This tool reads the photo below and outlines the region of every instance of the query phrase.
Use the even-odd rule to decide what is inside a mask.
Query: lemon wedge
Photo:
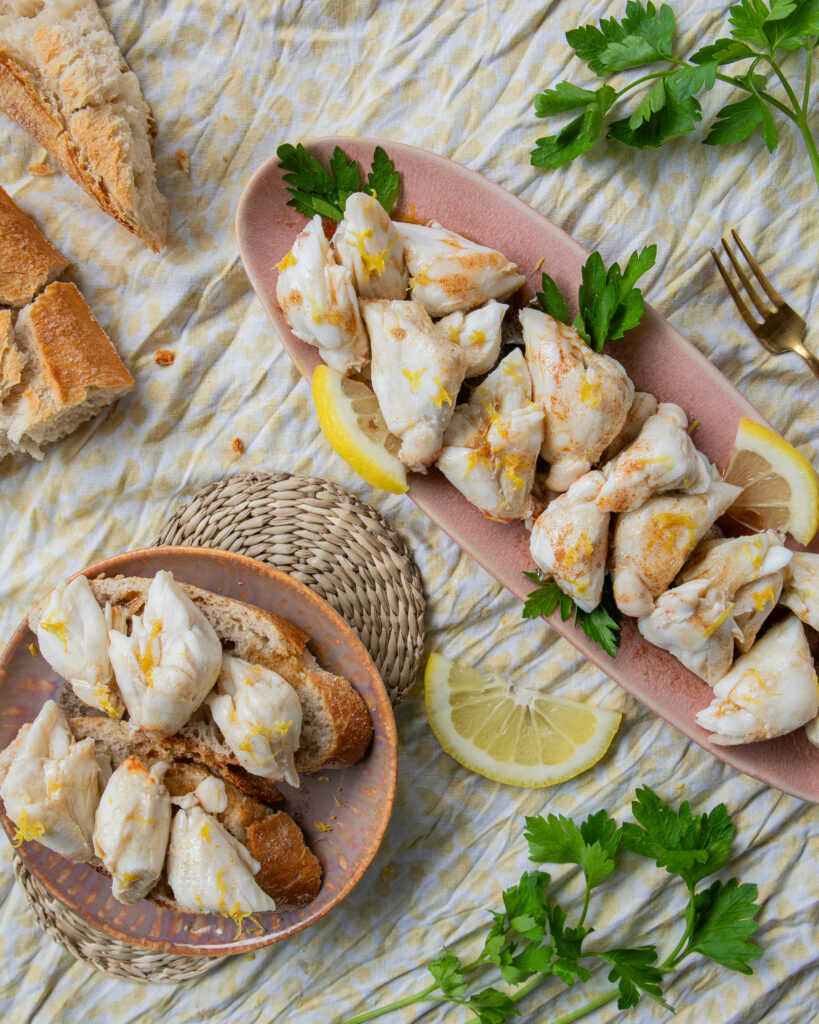
[[[345,377],[326,365],[322,364],[315,368],[312,383],[312,394],[320,427],[330,445],[362,478],[372,485],[392,493],[403,493],[407,491],[406,468],[396,456],[401,441],[388,431],[375,394],[365,383]]]
[[[571,778],[597,763],[608,749],[621,720],[620,713],[551,695],[530,684],[514,684],[484,674],[432,652],[427,662],[425,672],[425,704],[431,728],[444,750],[463,766],[494,781],[529,788],[545,787]]]
[[[819,528],[819,478],[807,458],[772,430],[752,420],[743,418],[739,424],[733,450],[725,474],[725,481],[743,487],[743,492],[727,512],[731,518],[755,530],[771,528],[787,531],[801,544],[808,544]]]

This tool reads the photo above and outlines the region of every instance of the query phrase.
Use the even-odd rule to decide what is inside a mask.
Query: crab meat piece
[[[76,861],[89,861],[93,855],[92,839],[95,813],[101,790],[99,766],[95,757],[93,739],[76,741],[62,712],[53,701],[47,700],[31,725],[23,726],[12,746],[13,754],[0,790],[6,813],[17,828],[14,843],[19,846],[22,841],[35,839],[45,847]]]
[[[610,461],[618,455],[622,449],[631,444],[638,436],[645,422],[657,412],[659,406],[656,398],[651,393],[636,391],[625,421],[619,433],[609,445],[603,454],[600,461],[604,464]]]
[[[102,861],[112,878],[112,895],[122,903],[133,904],[146,896],[155,886],[162,872],[169,838],[171,817],[171,799],[163,780],[168,764],[162,761],[155,762],[149,770],[137,757],[131,756],[121,763],[108,780],[96,811],[93,839],[95,853]]]
[[[456,398],[466,371],[467,357],[462,348],[451,342],[433,322],[422,306],[413,301],[363,300],[361,305],[372,343],[372,385],[388,428],[402,443],[397,456],[411,469],[422,472],[435,461],[441,450],[444,432],[452,417]]]
[[[225,653],[222,660],[222,669],[216,685],[206,699],[214,720],[242,766],[251,774],[285,780],[296,788],[300,785],[294,764],[294,755],[299,743],[302,719],[301,703],[293,687],[272,670]]]
[[[582,339],[575,329],[559,322],[541,311],[529,308],[519,314],[526,346],[526,359],[532,376],[534,399],[545,415],[544,438],[541,453],[551,467],[545,484],[553,491],[564,492],[596,463],[603,452],[623,427],[634,397],[633,385],[622,366],[614,359],[594,352]]]
[[[490,517],[505,520],[526,518],[531,513],[531,492],[536,463],[542,439],[543,415],[531,402],[531,379],[521,352],[517,349],[510,353],[472,394],[468,403],[457,407],[444,435],[444,445],[436,464],[453,485],[472,503]]]
[[[386,211],[373,195],[357,192],[347,198],[344,210],[344,218],[333,236],[333,247],[341,265],[350,271],[358,295],[363,298],[388,299],[402,299],[406,297],[409,277],[404,257],[403,241]]]
[[[167,571],[159,571],[151,582],[142,616],[133,615],[130,636],[111,628],[109,632],[109,651],[117,682],[133,726],[156,738],[163,738],[178,731],[202,703],[218,677],[222,661],[222,647],[217,635],[205,616]]]
[[[599,506],[614,513],[636,508],[653,494],[679,490],[694,494],[706,492],[711,482],[710,465],[706,457],[695,448],[687,432],[687,416],[679,406],[669,403],[659,404],[657,413],[648,418],[636,439],[605,467],[604,472],[606,479],[598,497]]]
[[[279,274],[276,289],[277,300],[294,335],[318,349],[324,361],[342,374],[360,369],[369,358],[369,342],[361,317],[352,273],[345,267],[337,264],[323,230],[321,217],[317,214],[298,236],[291,250],[278,264]]]
[[[617,515],[612,544],[612,580],[616,604],[623,614],[635,617],[647,616],[653,610],[655,600],[671,583],[682,567],[687,557],[718,517],[725,513],[742,489],[715,478],[704,494],[655,495],[636,509]]]
[[[670,653],[689,669],[710,685],[715,684],[729,669],[733,660],[734,640],[733,603],[727,600],[723,592],[707,580],[695,579],[662,593],[651,613],[638,619],[638,629],[646,640]]]
[[[742,653],[750,649],[762,624],[777,602],[781,591],[785,568],[791,560],[793,553],[784,547],[784,536],[771,529],[754,536],[705,540],[700,543],[679,574],[676,582],[681,583],[695,579],[706,579],[722,591],[726,600],[734,603],[733,615],[737,645]]]
[[[592,470],[573,483],[569,490],[552,501],[534,523],[530,540],[530,548],[532,556],[545,575],[553,579],[564,593],[568,594],[582,610],[589,612],[599,605],[604,584],[610,514],[597,505],[596,500],[603,482],[602,473]]]
[[[815,719],[819,710],[819,685],[802,623],[795,615],[789,615],[786,619],[772,627],[754,645],[749,652],[738,658],[731,669],[714,687],[714,698],[710,705],[697,713],[696,720],[701,727],[713,731],[709,738],[716,745],[733,745],[758,741],[786,734]]]
[[[515,265],[499,252],[476,243],[434,222],[428,225],[399,222],[396,226],[404,244],[404,254],[411,276],[409,283],[413,299],[421,304],[432,317],[441,317],[457,311],[467,312],[485,304],[491,299],[505,299],[519,289],[526,281]]]
[[[217,813],[225,808],[227,800],[212,802],[211,794],[202,792],[201,785],[193,793],[172,800],[180,806],[173,819],[166,866],[168,880],[176,901],[182,908],[197,912],[214,911],[230,917],[240,926],[242,921],[252,913],[275,910],[275,901],[261,889],[254,879],[261,865],[250,853],[207,809]]]
[[[789,565],[782,594],[782,602],[804,622],[815,630],[819,630],[819,554],[807,552],[795,552]]]
[[[108,653],[108,629],[104,613],[94,596],[87,578],[81,575],[69,582],[60,582],[48,597],[37,632],[38,645],[41,653],[52,668],[70,682],[75,693],[81,701],[115,718],[121,718],[125,708],[116,686]]]
[[[485,305],[467,314],[456,312],[438,321],[438,328],[446,331],[450,340],[461,346],[467,354],[468,359],[466,377],[471,378],[488,372],[495,366],[500,350],[503,319],[509,306],[492,300]]]

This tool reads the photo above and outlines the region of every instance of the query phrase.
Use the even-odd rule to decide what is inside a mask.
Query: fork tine
[[[749,265],[765,291],[771,300],[778,305],[786,302],[783,298],[776,290],[767,278],[741,239],[736,230],[732,229],[732,235],[735,241],[743,253]]]
[[[751,282],[724,238],[721,238],[722,244],[741,282],[759,313],[764,317],[772,313],[765,304]]]
[[[742,317],[751,330],[755,332],[759,325],[757,321],[753,318],[715,250],[711,247],[710,252],[725,283]]]

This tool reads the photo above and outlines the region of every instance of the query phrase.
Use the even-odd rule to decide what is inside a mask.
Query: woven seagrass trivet
[[[89,926],[69,908],[54,897],[27,869],[20,858],[15,855],[13,862],[15,876],[39,923],[47,935],[75,957],[106,973],[133,981],[157,983],[176,983],[201,974],[218,964],[220,958],[183,956],[158,953],[113,938]]]
[[[406,693],[416,676],[424,642],[424,601],[420,573],[404,541],[379,513],[336,484],[317,478],[281,473],[252,472],[224,479],[203,489],[170,520],[154,544],[220,548],[268,563],[311,588],[329,603],[355,631],[371,655],[395,705]]]

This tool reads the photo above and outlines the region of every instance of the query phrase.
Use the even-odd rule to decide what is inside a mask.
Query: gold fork
[[[709,250],[743,319],[765,348],[774,355],[793,352],[805,359],[815,375],[819,378],[819,361],[801,342],[807,323],[789,306],[764,274],[736,231],[732,229],[731,234],[759,283],[771,301],[772,310],[761,298],[724,238],[722,244],[741,282],[757,310],[763,318],[761,323],[752,315],[715,250]]]

